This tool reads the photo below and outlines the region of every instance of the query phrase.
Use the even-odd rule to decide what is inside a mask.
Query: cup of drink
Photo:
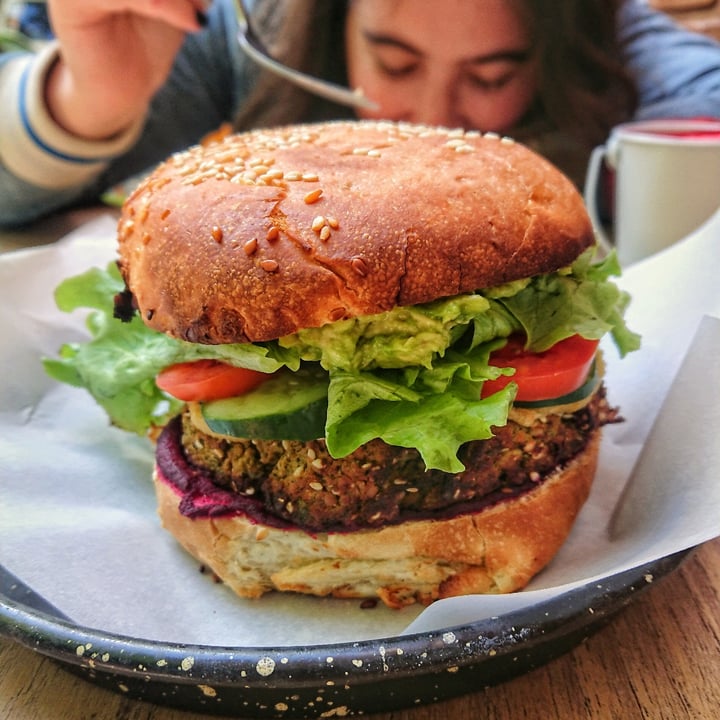
[[[585,201],[600,244],[606,247],[615,247],[621,264],[628,265],[654,253],[685,237],[711,217],[720,206],[720,121],[700,119],[669,119],[632,122],[620,125],[613,129],[606,143],[593,151],[588,168],[584,191]]]

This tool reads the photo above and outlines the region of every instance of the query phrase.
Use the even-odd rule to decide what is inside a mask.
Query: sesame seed
[[[289,182],[300,181],[304,178],[301,172],[292,171],[284,174],[284,180]]]
[[[514,139],[506,136],[505,136],[501,138],[501,144],[506,145],[514,145],[515,143]]]
[[[326,218],[321,215],[317,215],[313,220],[311,226],[313,231],[318,232],[325,226],[326,222]]]
[[[221,243],[223,239],[223,229],[216,225],[212,227],[211,234],[214,241],[218,243]]]
[[[265,259],[260,262],[260,266],[265,272],[272,273],[276,272],[279,269],[279,265],[277,261],[270,259]]]
[[[405,489],[405,492],[410,493],[416,493],[418,492],[418,488],[414,487],[410,487]]]
[[[268,536],[269,532],[269,528],[262,526],[256,528],[256,533],[255,537],[256,541],[262,541]]]
[[[322,188],[316,188],[316,189],[306,194],[303,199],[306,204],[313,204],[317,202],[320,198],[323,192]]]
[[[339,227],[339,222],[336,218],[332,217],[327,217],[326,220],[327,224],[333,229],[338,229]]]
[[[301,177],[304,182],[317,182],[319,178],[317,174],[315,173],[307,172],[309,173],[303,173]]]
[[[350,265],[355,273],[362,277],[366,277],[368,273],[368,268],[366,262],[360,257],[352,257]]]
[[[223,152],[219,153],[215,156],[216,162],[224,164],[232,162],[236,159],[234,150],[226,150]]]
[[[313,460],[311,464],[315,469],[321,469],[325,466],[323,462],[320,458],[316,458],[318,459]]]
[[[171,210],[166,208],[167,209],[164,209],[160,216],[161,220],[165,220],[169,215],[171,212]]]
[[[307,453],[307,455],[310,460],[314,460],[316,457],[316,453],[313,448],[308,448]]]
[[[151,236],[148,232],[144,232],[141,239],[142,243],[145,245],[149,244],[151,240]]]
[[[344,307],[336,307],[330,311],[329,316],[330,320],[334,322],[342,319],[345,315],[346,311]]]
[[[279,237],[280,231],[277,226],[273,226],[267,231],[266,238],[267,242],[272,242],[276,241]]]
[[[316,491],[319,491],[323,490],[323,485],[319,482],[310,482],[309,485],[310,488]]]
[[[258,243],[257,238],[253,238],[245,243],[243,247],[244,252],[249,256],[255,253],[257,249]]]
[[[329,238],[331,234],[331,230],[330,226],[326,225],[320,230],[320,239],[323,241],[327,241]]]

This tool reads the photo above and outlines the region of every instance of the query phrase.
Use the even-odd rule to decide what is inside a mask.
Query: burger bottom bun
[[[241,514],[213,517],[189,518],[178,511],[183,492],[164,478],[156,466],[154,477],[161,523],[191,555],[208,567],[238,595],[254,599],[271,590],[344,598],[378,598],[391,608],[399,608],[416,602],[427,604],[439,598],[470,594],[507,593],[520,589],[552,559],[569,534],[578,513],[587,498],[596,469],[601,433],[595,430],[583,452],[528,492],[475,512],[442,519],[414,520],[381,528],[338,533],[308,533],[300,529],[281,529],[260,524]]]

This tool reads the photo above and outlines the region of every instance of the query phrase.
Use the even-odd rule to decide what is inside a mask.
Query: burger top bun
[[[399,305],[417,304],[555,270],[573,261],[594,239],[582,198],[568,179],[544,159],[514,141],[494,135],[383,122],[350,121],[262,130],[231,136],[210,145],[194,147],[167,160],[138,187],[125,203],[119,223],[120,269],[147,326],[188,341],[213,344],[268,340],[340,319],[383,312]]]

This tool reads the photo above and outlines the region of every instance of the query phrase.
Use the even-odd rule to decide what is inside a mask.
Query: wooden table
[[[720,538],[694,551],[675,572],[654,584],[616,617],[614,621],[572,651],[541,668],[503,684],[442,703],[372,716],[377,720],[513,720],[539,718],[580,719],[715,720],[720,716]],[[0,718],[11,720],[199,720],[210,716],[187,713],[139,702],[97,687],[68,673],[59,665],[19,645],[0,640]]]
[[[447,702],[372,716],[379,720],[468,720],[472,719],[515,720],[522,718],[620,718],[717,720],[720,715],[720,538],[694,551],[674,573],[657,582],[617,616],[613,622],[566,655],[537,670],[493,688],[483,689]],[[207,717],[134,701],[81,680],[56,663],[14,643],[0,639],[0,720],[192,720]],[[42,223],[31,231],[0,234],[0,251],[51,241],[90,216],[86,211],[65,216],[59,226],[56,222]]]

